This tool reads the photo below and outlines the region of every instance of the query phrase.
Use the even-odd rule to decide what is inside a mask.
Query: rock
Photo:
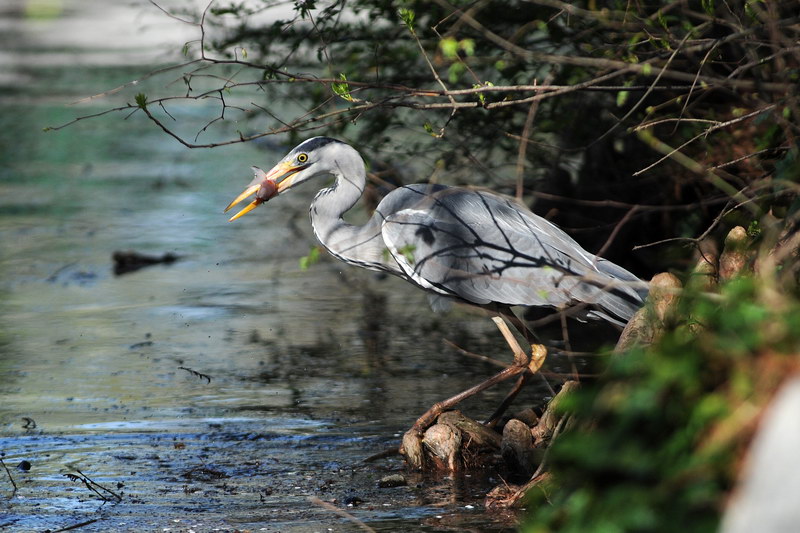
[[[424,455],[422,434],[417,430],[413,428],[404,434],[400,449],[400,453],[405,456],[407,462],[411,468],[418,469],[422,469],[424,465]]]
[[[515,419],[511,419],[505,425],[502,436],[501,451],[502,456],[510,470],[521,475],[530,476],[533,472],[536,466],[535,455],[535,451],[530,427],[522,421]]]
[[[469,442],[470,446],[489,448],[495,450],[500,449],[501,440],[501,436],[494,430],[464,415],[459,410],[453,410],[441,414],[438,418],[438,423],[444,424],[452,426],[461,432],[463,436],[462,440]]]
[[[378,487],[383,488],[390,488],[407,485],[407,482],[404,476],[400,474],[393,474],[384,477],[380,479],[378,483]]]
[[[655,328],[652,319],[653,313],[644,307],[638,310],[628,322],[619,337],[614,352],[618,354],[623,353],[635,345],[648,345],[653,342],[655,335]]]
[[[533,409],[527,408],[516,413],[512,418],[519,420],[523,422],[530,427],[537,425],[539,418],[536,414]]]
[[[455,471],[458,467],[458,459],[462,441],[461,432],[452,425],[444,423],[437,423],[426,430],[422,441],[424,445],[431,453],[432,458],[439,468]]]

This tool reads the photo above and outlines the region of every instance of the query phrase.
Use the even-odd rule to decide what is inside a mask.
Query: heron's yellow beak
[[[233,207],[252,195],[256,193],[256,198],[249,204],[229,219],[229,221],[233,221],[251,211],[259,205],[280,194],[284,191],[292,186],[294,178],[297,172],[305,168],[305,166],[295,166],[288,162],[281,162],[264,175],[260,182],[253,183],[249,186],[226,207],[224,212],[229,211]]]

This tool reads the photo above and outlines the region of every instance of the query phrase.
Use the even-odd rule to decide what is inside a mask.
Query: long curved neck
[[[331,254],[344,261],[375,269],[385,269],[383,258],[384,245],[381,236],[381,220],[377,212],[364,226],[356,226],[343,221],[343,215],[354,206],[362,194],[366,184],[366,173],[363,161],[359,155],[355,152],[336,161],[336,169],[331,172],[336,178],[334,185],[319,191],[312,202],[309,210],[311,222],[315,235],[319,241]]]

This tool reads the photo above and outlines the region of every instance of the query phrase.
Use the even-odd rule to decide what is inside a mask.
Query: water
[[[471,351],[509,360],[500,336],[486,316],[459,310],[445,316],[432,314],[424,295],[398,279],[381,278],[327,258],[303,272],[297,262],[314,243],[305,214],[314,190],[297,191],[230,225],[221,210],[249,180],[249,164],[269,166],[281,153],[253,143],[209,150],[190,150],[167,137],[138,113],[123,121],[124,114],[77,122],[64,130],[43,132],[43,128],[131,101],[136,91],[164,91],[165,79],[145,81],[133,89],[71,104],[140,77],[155,65],[173,60],[191,31],[144,2],[107,4],[98,0],[20,0],[0,7],[0,363],[0,451],[18,490],[0,469],[0,527],[10,531],[40,531],[80,525],[79,531],[202,531],[243,529],[273,531],[359,530],[359,520],[382,531],[503,530],[509,523],[482,510],[482,495],[500,480],[490,472],[447,477],[409,475],[408,487],[377,489],[379,477],[404,469],[399,457],[366,464],[362,459],[398,444],[401,433],[433,403],[491,375],[497,368],[463,357],[443,342],[446,338]],[[179,261],[115,277],[111,257],[115,250],[178,254]],[[210,103],[171,107],[170,112],[190,127],[201,128]],[[489,414],[505,391],[499,390],[463,406],[475,418]],[[348,519],[318,501],[323,500],[352,515]],[[72,477],[80,473],[103,489]],[[32,466],[28,472],[16,467],[25,460]],[[223,126],[209,136],[230,134]]]

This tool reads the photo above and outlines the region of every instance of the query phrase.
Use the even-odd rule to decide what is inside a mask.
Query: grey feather
[[[390,272],[419,286],[435,296],[435,300],[458,300],[482,306],[543,306],[561,309],[578,304],[583,309],[580,316],[624,324],[642,304],[647,294],[647,285],[622,267],[589,253],[565,232],[511,199],[489,192],[436,185],[413,185],[395,189],[381,201],[371,219],[363,226],[350,225],[341,218],[358,200],[364,190],[366,174],[363,161],[356,150],[342,142],[320,137],[306,140],[283,159],[290,160],[302,151],[308,155],[308,162],[293,178],[291,187],[317,176],[332,175],[336,178],[334,185],[317,193],[310,209],[311,222],[318,240],[337,258],[357,266]]]

